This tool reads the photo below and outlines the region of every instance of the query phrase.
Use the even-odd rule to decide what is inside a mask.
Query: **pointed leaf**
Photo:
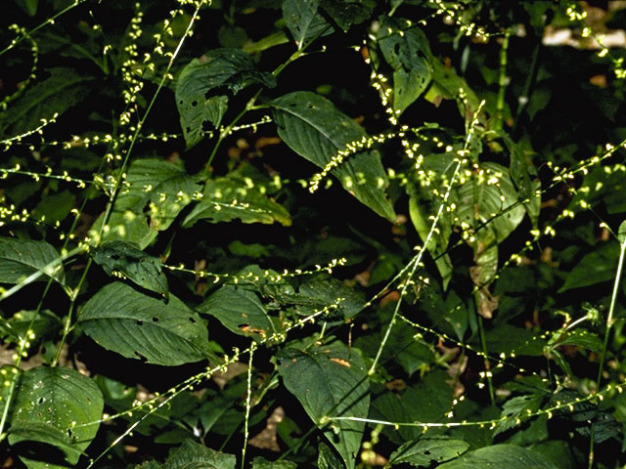
[[[297,44],[299,50],[302,48],[305,41],[323,33],[327,28],[330,32],[333,28],[318,12],[318,8],[319,0],[284,0],[282,7],[283,17],[288,28]]]
[[[30,275],[40,271],[44,272],[46,266],[58,260],[60,256],[53,246],[44,241],[23,240],[14,238],[0,237],[0,283],[6,283],[15,284],[19,283]],[[40,276],[36,281],[46,281],[48,276],[63,284],[63,270],[60,264],[56,267],[45,271],[45,275]]]
[[[279,372],[287,389],[297,398],[315,424],[323,430],[325,435],[341,456],[348,469],[354,468],[365,426],[364,422],[348,420],[326,420],[330,417],[351,417],[366,418],[369,411],[369,385],[364,363],[357,352],[349,349],[341,343],[333,343],[332,345],[312,348],[306,350],[286,349],[279,358]]]
[[[474,468],[489,469],[503,468],[512,469],[557,469],[548,459],[543,456],[530,450],[515,445],[507,444],[496,445],[485,447],[467,453],[455,460],[438,466],[438,469],[476,469]]]
[[[198,312],[209,314],[215,317],[227,328],[236,334],[252,337],[256,340],[260,340],[278,332],[259,298],[255,292],[245,287],[240,287],[233,285],[225,285],[215,292],[204,302],[196,308]]]
[[[354,1],[348,0],[321,0],[320,5],[326,14],[346,33],[352,25],[361,23],[369,18],[373,7],[372,3],[368,4],[359,0]]]
[[[565,282],[558,292],[559,294],[573,289],[587,287],[614,280],[618,260],[620,256],[620,245],[614,242],[609,242],[594,246],[594,250],[586,254],[570,272],[566,274]]]
[[[199,59],[194,59],[184,68],[179,77],[176,85],[175,96],[185,140],[188,148],[194,146],[202,139],[204,132],[204,123],[209,121],[216,129],[220,124],[223,116],[227,109],[228,96],[223,93],[228,90],[232,96],[249,84],[258,83],[267,87],[275,87],[275,79],[271,74],[254,71],[254,62],[250,56],[240,49],[228,48],[210,50]]]
[[[199,444],[191,440],[185,440],[179,448],[168,458],[166,462],[161,468],[164,469],[235,469],[236,465],[236,457],[233,455],[219,452]]]
[[[267,196],[254,186],[250,187],[244,181],[234,177],[224,177],[207,181],[203,194],[202,201],[196,205],[184,220],[183,227],[192,227],[199,219],[214,223],[221,222],[227,222],[239,219],[244,223],[256,223],[271,224],[278,222],[285,226],[291,226],[291,219],[289,213],[284,207]]]
[[[138,292],[126,284],[118,282],[105,286],[86,303],[78,319],[78,324],[88,336],[104,348],[120,354],[127,358],[142,359],[149,363],[170,366],[199,361],[210,357],[210,352],[206,328],[197,314],[172,295],[167,303]]]
[[[16,399],[14,403],[9,431],[9,443],[13,445],[29,441],[49,444],[57,447],[64,453],[66,461],[70,464],[75,464],[96,435],[104,404],[101,392],[96,384],[90,379],[71,369],[61,368],[36,367],[23,373],[18,385]]]
[[[136,245],[122,241],[111,241],[104,244],[92,252],[92,257],[97,264],[101,265],[108,275],[116,274],[117,275],[122,274],[134,283],[146,289],[160,294],[164,296],[168,296],[168,288],[167,279],[162,272],[162,265],[160,259],[149,255],[140,250]]]
[[[432,71],[429,58],[431,54],[428,40],[423,32],[409,21],[405,19],[390,18],[385,15],[380,17],[380,28],[377,33],[379,46],[386,61],[393,68],[393,107],[395,114],[399,115],[425,91],[431,80]]]
[[[334,107],[330,101],[314,93],[308,92],[293,92],[272,101],[271,105],[274,109],[274,116],[279,135],[292,150],[323,169],[342,151],[350,144],[362,142],[367,138],[365,131],[354,121]],[[364,150],[348,156],[332,173],[342,184],[344,188],[354,195],[357,199],[380,215],[391,221],[395,221],[395,211],[385,192],[388,182],[386,174],[380,159],[380,154],[375,150]]]
[[[297,469],[297,464],[293,462],[289,461],[269,461],[264,458],[259,456],[254,458],[252,462],[252,469]]]
[[[428,467],[435,463],[439,463],[453,459],[458,457],[469,449],[470,445],[463,440],[447,437],[424,437],[417,440],[408,442],[404,444],[391,454],[389,462],[392,464],[398,464],[407,463],[413,466],[420,467]]]

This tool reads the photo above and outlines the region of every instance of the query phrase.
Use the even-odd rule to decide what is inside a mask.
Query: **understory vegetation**
[[[88,468],[429,468],[612,468],[626,465],[626,321],[622,272],[626,247],[626,109],[624,92],[626,11],[622,2],[446,0],[5,0],[0,38],[0,466],[31,469]]]

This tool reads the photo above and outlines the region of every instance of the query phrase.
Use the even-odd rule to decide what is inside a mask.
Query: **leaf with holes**
[[[531,450],[510,444],[499,444],[485,447],[466,453],[456,460],[439,465],[437,469],[470,469],[481,468],[488,469],[492,468],[523,469],[533,468],[534,469],[557,469],[552,463],[542,455]]]
[[[279,135],[292,150],[321,168],[325,167],[341,152],[348,150],[350,146],[357,145],[367,140],[367,136],[363,128],[336,108],[330,101],[312,92],[295,92],[283,96],[271,102]],[[332,171],[333,175],[338,178],[342,185],[362,203],[389,221],[395,221],[395,213],[392,204],[387,197],[386,190],[388,183],[387,177],[381,161],[380,153],[375,150],[364,150],[350,153],[339,166]]]
[[[327,31],[332,32],[332,26],[318,13],[319,0],[284,0],[282,7],[283,17],[290,32],[297,44],[298,49],[302,49],[305,41],[323,33]]]
[[[41,366],[24,371],[18,383],[16,397],[12,410],[8,439],[10,444],[26,448],[34,442],[55,446],[64,454],[64,459],[70,464],[76,464],[97,433],[104,404],[100,389],[92,380],[71,369],[57,367],[51,368]],[[45,456],[41,453],[36,456],[45,460]],[[35,467],[32,462],[28,467]]]
[[[279,332],[272,321],[256,293],[248,288],[234,285],[224,285],[195,309],[200,312],[216,317],[224,326],[236,334],[251,337],[257,340],[262,340],[273,334]]]
[[[92,252],[92,259],[103,268],[108,275],[121,274],[139,286],[167,297],[168,293],[168,286],[167,279],[162,271],[161,260],[145,253],[134,244],[121,241],[112,241],[103,244]]]
[[[228,95],[235,95],[243,88],[252,84],[260,84],[267,87],[275,86],[275,78],[269,73],[254,71],[254,61],[249,55],[240,49],[228,48],[210,50],[199,59],[192,60],[182,71],[176,84],[175,97],[185,140],[187,148],[191,148],[202,139],[204,132],[204,124],[209,121],[215,129],[219,126],[228,106]]]
[[[470,445],[463,440],[449,437],[423,437],[417,440],[408,442],[404,444],[391,454],[389,462],[394,465],[397,464],[407,464],[418,467],[428,467],[434,464],[438,464],[458,457],[469,449]]]
[[[328,346],[314,347],[301,350],[291,348],[279,353],[279,372],[287,389],[296,397],[314,423],[318,426],[341,456],[346,466],[350,469],[354,468],[365,426],[364,422],[346,419],[332,420],[332,417],[343,417],[366,418],[369,411],[369,384],[364,363],[356,349],[349,350],[344,344],[336,342]]]
[[[385,59],[393,70],[393,108],[395,115],[399,115],[425,91],[431,80],[432,72],[430,61],[431,53],[428,40],[423,32],[409,21],[405,19],[391,18],[385,15],[380,17],[380,27],[377,33],[378,44]]]
[[[78,319],[78,324],[87,335],[104,348],[115,352],[127,358],[140,359],[149,363],[167,366],[173,366],[212,358],[207,336],[207,330],[198,314],[191,310],[183,303],[171,294],[168,303],[140,293],[124,283],[117,282],[105,286],[85,304]]]
[[[36,281],[45,281],[49,278],[52,278],[63,285],[64,279],[63,269],[61,264],[51,265],[59,260],[60,256],[53,246],[44,241],[23,240],[14,238],[0,237],[0,283],[18,284],[29,276],[38,272],[44,273]],[[45,266],[49,266],[47,270]]]
[[[346,33],[353,24],[358,24],[368,19],[375,5],[373,2],[368,3],[358,0],[354,1],[348,0],[321,0],[320,5],[324,12]]]
[[[194,225],[197,221],[202,220],[213,223],[222,222],[228,222],[238,219],[245,223],[256,223],[271,224],[278,222],[285,226],[291,226],[291,219],[288,211],[281,205],[255,187],[248,187],[244,181],[236,177],[222,177],[207,181],[203,194],[203,198],[191,211],[184,220],[183,227],[188,228]]]

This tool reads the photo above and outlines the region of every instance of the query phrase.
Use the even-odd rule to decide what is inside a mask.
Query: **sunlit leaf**
[[[305,41],[325,32],[326,31],[332,31],[332,27],[318,12],[319,0],[284,0],[282,5],[283,17],[290,32],[296,42],[299,49],[303,47]]]
[[[185,440],[181,446],[171,454],[161,469],[235,469],[236,465],[236,457],[230,454],[219,452],[191,440]]]
[[[119,282],[106,285],[85,304],[78,319],[78,324],[88,336],[101,346],[127,358],[140,359],[150,363],[168,366],[173,366],[203,360],[211,357],[207,335],[207,330],[198,314],[191,310],[171,294],[168,302],[139,293],[131,287]]]
[[[345,151],[349,145],[364,141],[367,137],[363,128],[336,108],[330,101],[314,93],[308,92],[295,92],[283,96],[271,102],[279,134],[286,144],[297,153],[321,168],[325,168],[340,151]],[[332,171],[333,175],[339,179],[345,189],[354,195],[357,199],[383,217],[395,222],[395,213],[386,193],[388,182],[381,160],[380,154],[375,150],[363,150],[346,157],[345,161]]]
[[[407,463],[413,466],[420,467],[428,467],[434,463],[441,463],[458,457],[465,452],[471,446],[463,440],[446,437],[424,437],[417,440],[405,443],[390,455],[390,464],[398,464]]]
[[[9,428],[9,443],[13,445],[34,442],[42,443],[58,447],[63,453],[68,464],[75,464],[96,435],[104,404],[100,390],[93,381],[74,370],[59,367],[51,368],[41,366],[24,372],[19,380]],[[41,459],[45,461],[47,455],[41,454]]]
[[[65,280],[62,265],[52,266],[46,270],[46,266],[58,260],[60,256],[53,246],[44,241],[38,241],[4,237],[0,237],[0,283],[5,283],[14,284],[19,283],[31,275],[38,272],[45,274],[38,277],[37,281],[47,281],[49,277],[61,283]]]
[[[472,469],[479,468],[493,469],[506,467],[512,469],[557,469],[552,463],[541,455],[530,450],[519,446],[507,444],[499,444],[482,448],[466,453],[457,459],[453,461],[445,463],[437,467],[441,469]]]

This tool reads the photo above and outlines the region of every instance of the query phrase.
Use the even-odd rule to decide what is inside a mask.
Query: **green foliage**
[[[592,7],[582,2],[374,0],[197,0],[121,2],[10,0],[2,11],[11,27],[0,28],[2,71],[0,91],[0,338],[0,466],[22,468],[328,468],[620,467],[626,464],[624,289],[621,280],[626,254],[624,46],[605,48],[602,34],[623,28],[623,6]]]

